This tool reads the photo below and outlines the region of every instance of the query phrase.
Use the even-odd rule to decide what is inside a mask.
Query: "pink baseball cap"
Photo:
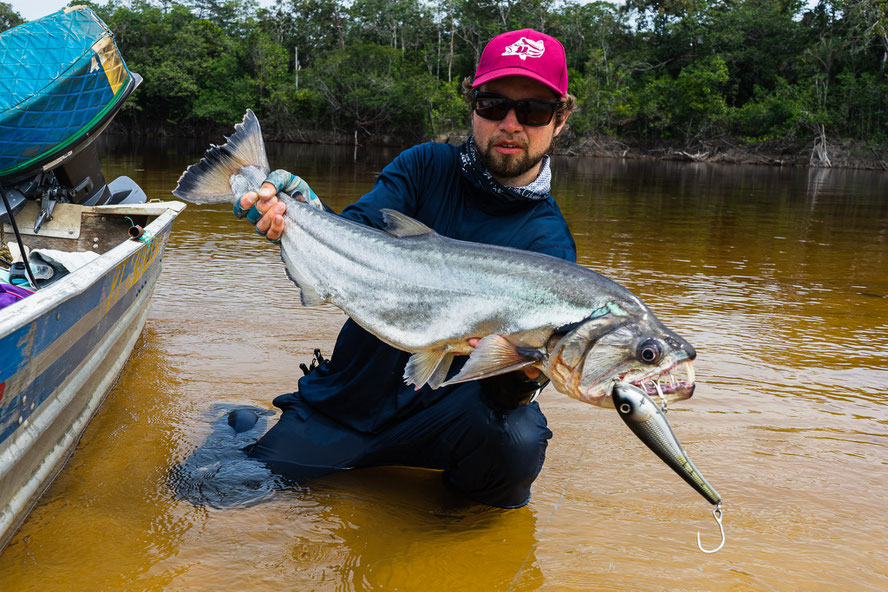
[[[568,79],[565,51],[561,43],[553,37],[530,29],[522,29],[501,34],[493,38],[484,48],[473,80],[473,88],[495,79],[512,75],[525,76],[538,81],[551,88],[561,96],[567,95]]]

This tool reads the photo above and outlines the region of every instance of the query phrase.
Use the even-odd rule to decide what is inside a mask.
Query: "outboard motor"
[[[93,142],[107,126],[127,98],[142,80],[139,75],[128,70],[108,28],[87,6],[73,6],[0,33],[0,198],[0,222],[16,222],[9,217],[19,213],[29,199],[39,201],[40,209],[32,232],[37,234],[42,224],[51,218],[56,203],[96,205],[146,202],[145,193],[131,178],[123,176],[107,184]]]

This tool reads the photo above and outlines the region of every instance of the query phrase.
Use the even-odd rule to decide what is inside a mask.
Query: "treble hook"
[[[704,549],[702,545],[699,530],[697,534],[697,538],[698,548],[705,553],[714,553],[720,550],[724,545],[726,541],[726,538],[722,522],[722,508],[721,503],[718,503],[712,513],[718,525],[722,539],[720,544],[715,548],[711,550]]]

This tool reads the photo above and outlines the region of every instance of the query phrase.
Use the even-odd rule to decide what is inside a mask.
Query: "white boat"
[[[0,175],[0,221],[4,221],[4,234],[21,258],[0,281],[0,350],[0,552],[70,456],[85,428],[114,383],[142,331],[174,219],[185,206],[180,201],[146,203],[146,195],[134,181],[124,176],[106,183],[94,142],[142,78],[127,69],[107,27],[88,7],[68,8],[0,33]],[[25,282],[35,291],[21,290]]]
[[[79,239],[41,239],[56,249],[69,241],[68,250],[77,251],[98,244],[99,257],[56,282],[0,311],[0,551],[73,452],[82,432],[103,401],[133,349],[147,318],[151,295],[159,275],[165,247],[174,219],[185,206],[180,202],[125,205],[97,206],[58,205],[71,220],[79,213]],[[129,238],[130,220],[145,228],[140,240]],[[33,239],[34,248],[42,245]]]

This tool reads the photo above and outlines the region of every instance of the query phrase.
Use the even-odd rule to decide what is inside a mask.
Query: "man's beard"
[[[524,153],[513,155],[506,155],[498,153],[493,149],[494,144],[503,138],[491,138],[484,147],[475,142],[476,151],[482,164],[495,178],[504,179],[518,177],[535,167],[549,151],[552,145],[551,140],[546,149],[537,154]],[[521,147],[527,150],[527,144],[521,141]]]

